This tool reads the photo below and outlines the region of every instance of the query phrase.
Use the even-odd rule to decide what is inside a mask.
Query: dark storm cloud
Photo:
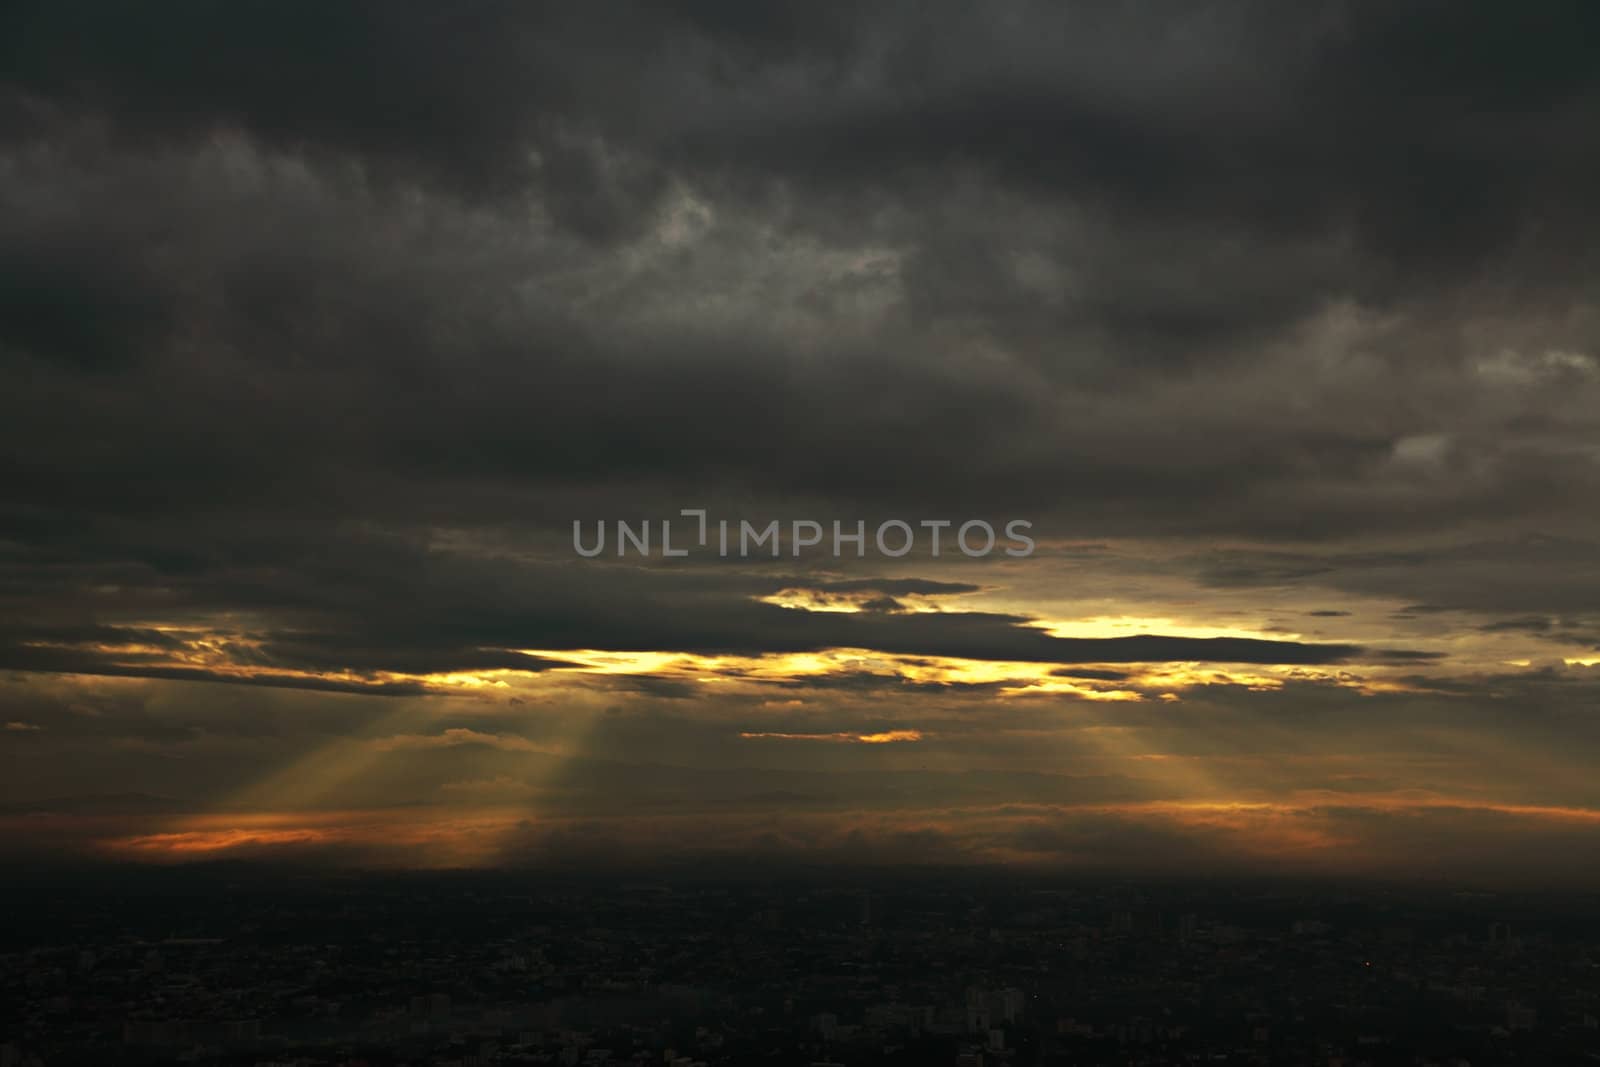
[[[1491,633],[1513,631],[1540,633],[1548,632],[1554,625],[1550,619],[1545,617],[1534,616],[1511,619],[1506,619],[1482,625],[1478,628],[1484,632]]]
[[[1264,551],[1231,551],[1206,553],[1193,561],[1203,580],[1220,587],[1272,586],[1293,583],[1410,601],[1402,614],[1406,618],[1464,613],[1496,616],[1477,627],[1487,633],[1533,632],[1557,641],[1584,644],[1597,630],[1596,604],[1600,604],[1600,542],[1583,537],[1530,534],[1508,538],[1460,541],[1436,547],[1397,550],[1312,552]]]
[[[778,652],[834,647],[1054,663],[1161,660],[1330,665],[1368,656],[1358,645],[1141,636],[1102,641],[1056,639],[1003,613],[906,614],[905,598],[978,592],[925,575],[792,581],[827,595],[880,594],[863,615],[818,618],[750,600],[791,586],[709,566],[668,575],[549,566],[572,518],[660,516],[696,504],[785,517],[996,513],[1036,518],[1041,536],[1244,538],[1268,547],[1189,562],[1220,587],[1315,585],[1511,615],[1587,611],[1595,586],[1581,537],[1562,550],[1305,551],[1289,545],[1431,535],[1460,525],[1576,530],[1598,519],[1595,217],[1587,193],[1600,175],[1592,7],[1352,3],[1289,11],[1266,3],[1157,15],[1130,5],[958,7],[691,4],[583,10],[542,4],[194,3],[142,8],[75,1],[10,4],[0,16],[0,115],[11,133],[0,177],[0,410],[0,598],[23,630],[7,637],[7,663],[36,670],[199,671],[93,651],[102,626],[249,616],[236,663],[290,671],[548,670],[516,648]],[[1372,652],[1391,664],[1429,653]]]
[[[952,582],[918,578],[859,578],[861,579],[823,580],[807,579],[796,583],[808,588],[827,593],[858,593],[862,592],[879,593],[888,596],[925,596],[941,594],[949,595],[976,592],[982,587],[970,583]]]
[[[1495,3],[1324,4],[1290,14],[1266,3],[1154,13],[1118,4],[955,6],[766,5],[756,14],[728,5],[623,5],[602,13],[542,4],[476,3],[445,11],[422,3],[183,3],[153,11],[82,0],[9,6],[5,78],[38,111],[33,132],[46,137],[60,113],[101,117],[131,136],[202,137],[219,129],[243,130],[276,148],[317,150],[462,189],[507,191],[549,200],[554,216],[599,239],[615,239],[649,214],[669,174],[754,197],[765,180],[814,196],[816,208],[929,206],[923,195],[964,171],[1049,206],[1083,202],[1203,240],[1182,252],[1231,263],[1221,228],[1286,252],[1302,240],[1354,239],[1358,259],[1329,261],[1338,273],[1317,279],[1359,294],[1435,271],[1467,276],[1520,240],[1576,256],[1585,245],[1570,228],[1538,225],[1581,195],[1600,160],[1581,109],[1600,77],[1578,43],[1596,31],[1596,14],[1581,3],[1514,9]],[[1272,268],[1251,271],[1276,294],[1267,308],[1209,303],[1204,288],[1234,284],[1214,275],[1188,292],[1100,293],[1107,326],[1182,341],[1258,332],[1263,318],[1302,312],[1325,292],[1270,282]],[[968,244],[926,263],[929,281],[1003,251],[950,219],[927,234]]]
[[[994,694],[1010,686],[1025,684],[1022,680],[1003,680],[978,682],[917,681],[898,674],[881,674],[864,671],[845,671],[813,677],[786,680],[778,684],[791,689],[813,690],[821,692],[880,693],[896,692]]]
[[[250,3],[222,7],[186,2],[155,13],[102,2],[8,5],[4,26],[6,80],[31,96],[34,106],[104,115],[131,138],[203,136],[218,128],[243,128],[283,147],[355,153],[479,190],[500,187],[530,176],[530,142],[541,119],[554,120],[573,104],[568,68],[553,63],[562,18],[541,5],[476,4],[452,12],[421,3],[377,4]]]
[[[560,658],[529,655],[517,649],[603,649],[749,655],[860,648],[895,654],[1054,663],[1131,663],[1151,661],[1330,664],[1362,659],[1365,650],[1353,644],[1150,635],[1109,638],[1060,638],[1030,626],[1026,616],[988,612],[852,613],[798,611],[762,602],[750,595],[788,582],[731,574],[544,563],[520,565],[440,554],[381,540],[353,547],[307,546],[315,560],[286,555],[275,565],[236,569],[224,565],[176,580],[161,576],[165,608],[201,619],[226,610],[260,610],[277,615],[277,626],[246,633],[174,632],[112,626],[13,628],[0,648],[0,666],[22,669],[228,679],[226,674],[173,667],[174,653],[224,652],[234,665],[302,672],[411,673],[505,669],[534,672],[569,666]],[[271,684],[409,693],[415,688],[381,680],[337,682],[266,675]],[[95,609],[98,595],[58,593],[52,607],[65,613]]]
[[[429,691],[423,684],[412,682],[349,681],[311,677],[295,677],[240,673],[200,668],[172,667],[153,662],[138,662],[148,657],[137,656],[70,653],[17,654],[10,650],[0,650],[0,665],[8,669],[184,681],[213,682],[379,696],[417,696]]]
[[[1445,653],[1429,651],[1395,649],[1379,650],[1374,657],[1377,662],[1391,663],[1395,664],[1418,663],[1437,661],[1445,658]]]
[[[137,359],[142,349],[161,342],[170,328],[170,296],[150,273],[154,265],[139,262],[137,250],[115,248],[116,236],[107,233],[58,232],[35,233],[6,232],[0,239],[6,251],[0,252],[0,323],[4,323],[3,341],[22,349],[88,371],[109,370]]]
[[[1050,672],[1053,676],[1083,679],[1087,680],[1120,681],[1129,678],[1128,673],[1111,670],[1102,670],[1079,668],[1061,668]]]

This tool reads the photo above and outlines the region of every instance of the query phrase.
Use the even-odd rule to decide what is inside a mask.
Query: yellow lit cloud
[[[924,733],[914,729],[899,729],[888,731],[862,734],[847,732],[817,733],[767,732],[741,732],[740,738],[752,740],[792,740],[840,743],[881,744],[916,742],[924,739]]]

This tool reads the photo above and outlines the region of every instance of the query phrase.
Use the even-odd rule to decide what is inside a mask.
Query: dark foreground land
[[[877,876],[818,871],[582,878],[536,874],[271,874],[246,869],[193,869],[34,879],[6,890],[0,907],[0,1064],[660,1064],[1030,1065],[1037,1064],[1600,1064],[1600,897],[1298,883],[1077,882],[957,873]]]

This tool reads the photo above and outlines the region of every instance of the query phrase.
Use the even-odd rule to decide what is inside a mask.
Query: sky
[[[1600,8],[1588,3],[594,4],[22,0],[0,15],[0,854],[39,863],[170,864],[212,860],[410,867],[578,867],[693,860],[1148,874],[1239,873],[1591,883],[1600,878],[1600,271]],[[663,555],[576,552],[573,525],[675,521],[686,508],[733,521],[866,525],[868,551]],[[870,531],[886,520],[1027,522],[1032,553],[875,552]]]

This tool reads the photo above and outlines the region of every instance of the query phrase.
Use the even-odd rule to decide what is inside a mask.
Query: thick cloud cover
[[[420,697],[442,676],[488,671],[569,681],[595,651],[767,659],[853,650],[880,660],[789,678],[778,686],[831,698],[846,722],[760,725],[750,732],[843,735],[896,725],[913,697],[965,693],[971,711],[1032,675],[1153,700],[1196,663],[1234,671],[1211,680],[1260,694],[1238,664],[1429,693],[1396,700],[1393,723],[1446,691],[1474,701],[1524,698],[1564,720],[1588,699],[1600,604],[1600,258],[1600,71],[1589,52],[1600,18],[1592,4],[1374,3],[1185,5],[669,4],[178,3],[155,8],[71,0],[6,5],[0,25],[0,668],[31,694],[37,672]],[[665,518],[687,506],[748,519],[1029,518],[1041,551],[1023,559],[580,561],[570,549],[571,520]],[[570,682],[641,703],[708,699],[696,677],[637,669]],[[1,744],[38,746],[82,719],[24,700]],[[991,675],[928,677],[925,664],[952,658],[998,664]],[[1060,622],[1090,616],[1139,622],[1073,631]],[[1130,664],[1175,665],[1154,681]]]

